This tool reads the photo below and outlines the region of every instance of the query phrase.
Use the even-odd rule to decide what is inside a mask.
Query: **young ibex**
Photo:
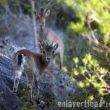
[[[41,8],[39,12],[37,13],[36,14],[39,24],[39,28],[38,33],[40,37],[39,40],[43,40],[41,39],[48,41],[49,42],[53,42],[58,44],[58,47],[55,52],[59,57],[60,59],[60,69],[63,65],[63,60],[64,48],[64,44],[60,37],[54,32],[51,30],[47,28],[45,30],[46,17],[50,14],[50,10],[48,9]]]
[[[14,60],[16,65],[15,64],[14,75],[15,76],[14,79],[13,92],[17,92],[18,87],[20,78],[21,78],[23,70],[24,71],[25,71],[29,84],[29,88],[31,89],[31,99],[33,98],[33,94],[32,87],[33,89],[33,84],[35,84],[36,78],[35,78],[37,74],[39,74],[40,73],[41,75],[44,70],[48,65],[51,60],[52,59],[53,59],[55,55],[54,51],[58,48],[58,44],[55,44],[53,47],[52,44],[48,45],[47,43],[39,43],[40,51],[41,49],[41,54],[39,53],[35,53],[30,51],[26,49],[23,49],[16,52],[14,56]],[[38,81],[36,82],[38,83]],[[38,88],[38,84],[37,85]]]

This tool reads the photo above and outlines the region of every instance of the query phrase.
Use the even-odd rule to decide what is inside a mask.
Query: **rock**
[[[6,39],[4,38],[8,38],[12,43],[13,44],[18,47],[25,47],[29,49],[34,51],[35,47],[34,46],[34,33],[32,19],[28,16],[27,15],[17,16],[13,14],[13,15],[10,13],[6,14],[8,13],[4,13],[3,16],[0,17],[0,41]]]
[[[40,83],[39,81],[40,91],[40,97],[39,101],[43,101],[45,102],[44,106],[44,110],[47,110],[45,109],[50,108],[50,110],[55,107],[57,107],[57,101],[64,100],[69,97],[69,93],[73,90],[72,86],[70,85],[70,81],[69,76],[60,72],[57,68],[53,67],[48,67],[40,77]],[[16,107],[17,107],[20,105],[24,104],[26,100],[21,100],[21,97],[23,97],[23,88],[27,88],[27,79],[23,75],[20,81],[19,88],[18,87],[18,92],[19,93],[15,94],[12,92],[13,82],[13,77],[12,73],[13,73],[14,62],[10,59],[7,57],[3,55],[0,55],[0,107],[6,107],[2,110],[15,110],[15,106]],[[39,108],[40,107],[38,103],[36,101],[37,108]],[[16,109],[17,110],[17,108]]]
[[[8,14],[4,14],[4,15],[0,17],[0,53],[3,53],[1,54],[0,55],[0,108],[1,106],[0,110],[15,110],[20,109],[16,107],[24,105],[26,106],[28,98],[27,91],[24,89],[27,89],[27,84],[28,84],[27,80],[25,76],[22,76],[21,80],[19,85],[17,94],[15,94],[12,92],[13,82],[13,73],[14,63],[11,58],[14,52],[24,47],[32,51],[34,51],[34,33],[32,24],[32,20],[29,16],[25,15],[19,16],[15,16]],[[71,82],[68,75],[62,73],[58,68],[53,66],[49,66],[40,77],[39,85],[40,87],[40,97],[36,102],[36,109],[38,110],[42,110],[42,108],[45,110],[56,110],[58,107],[57,103],[59,102],[57,101],[61,101],[69,98],[69,95],[72,94],[76,93],[76,89],[73,89],[77,86],[69,83]],[[42,105],[44,102],[44,105],[42,106]],[[39,103],[42,102],[42,104]]]
[[[2,78],[0,75],[0,110],[16,110],[14,109],[18,110],[20,105],[22,105],[22,101],[10,90],[9,86],[10,84],[12,82],[8,79],[9,80],[5,79],[7,82],[8,84],[9,82],[9,85],[5,85],[7,84],[6,83],[3,79],[3,75]]]
[[[10,60],[3,56],[0,56],[0,110],[16,110],[14,109],[18,110],[20,105],[22,105],[22,101],[11,91],[12,89],[13,82],[11,73],[12,65],[11,67],[12,63],[11,60]]]

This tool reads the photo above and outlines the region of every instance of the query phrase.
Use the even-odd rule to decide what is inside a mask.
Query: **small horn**
[[[46,47],[48,44],[46,40],[45,43]]]
[[[54,41],[49,45],[52,46],[53,46]]]
[[[43,39],[42,41],[42,45],[44,46],[45,45],[45,41]]]
[[[42,15],[43,15],[45,10],[44,9],[42,6],[40,9],[40,12],[38,12]]]
[[[48,45],[47,41],[43,40],[42,39],[43,46],[47,46]]]
[[[40,39],[39,38],[39,42],[43,47],[44,45],[44,41]]]

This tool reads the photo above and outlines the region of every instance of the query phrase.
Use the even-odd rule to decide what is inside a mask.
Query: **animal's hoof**
[[[12,92],[16,94],[18,92],[14,91]]]
[[[31,98],[34,100],[36,100],[36,96],[35,95]]]
[[[43,107],[45,105],[45,101],[40,101],[41,106]]]
[[[34,103],[31,99],[30,101],[30,104],[33,105],[34,105]]]
[[[13,88],[13,93],[17,93],[16,88]]]
[[[38,100],[37,103],[39,107],[43,109],[45,105],[45,102],[43,101]]]

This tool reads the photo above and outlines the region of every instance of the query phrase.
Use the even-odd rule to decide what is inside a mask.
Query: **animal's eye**
[[[52,51],[53,55],[55,52],[56,51]]]
[[[41,53],[45,54],[45,51],[41,51]]]

